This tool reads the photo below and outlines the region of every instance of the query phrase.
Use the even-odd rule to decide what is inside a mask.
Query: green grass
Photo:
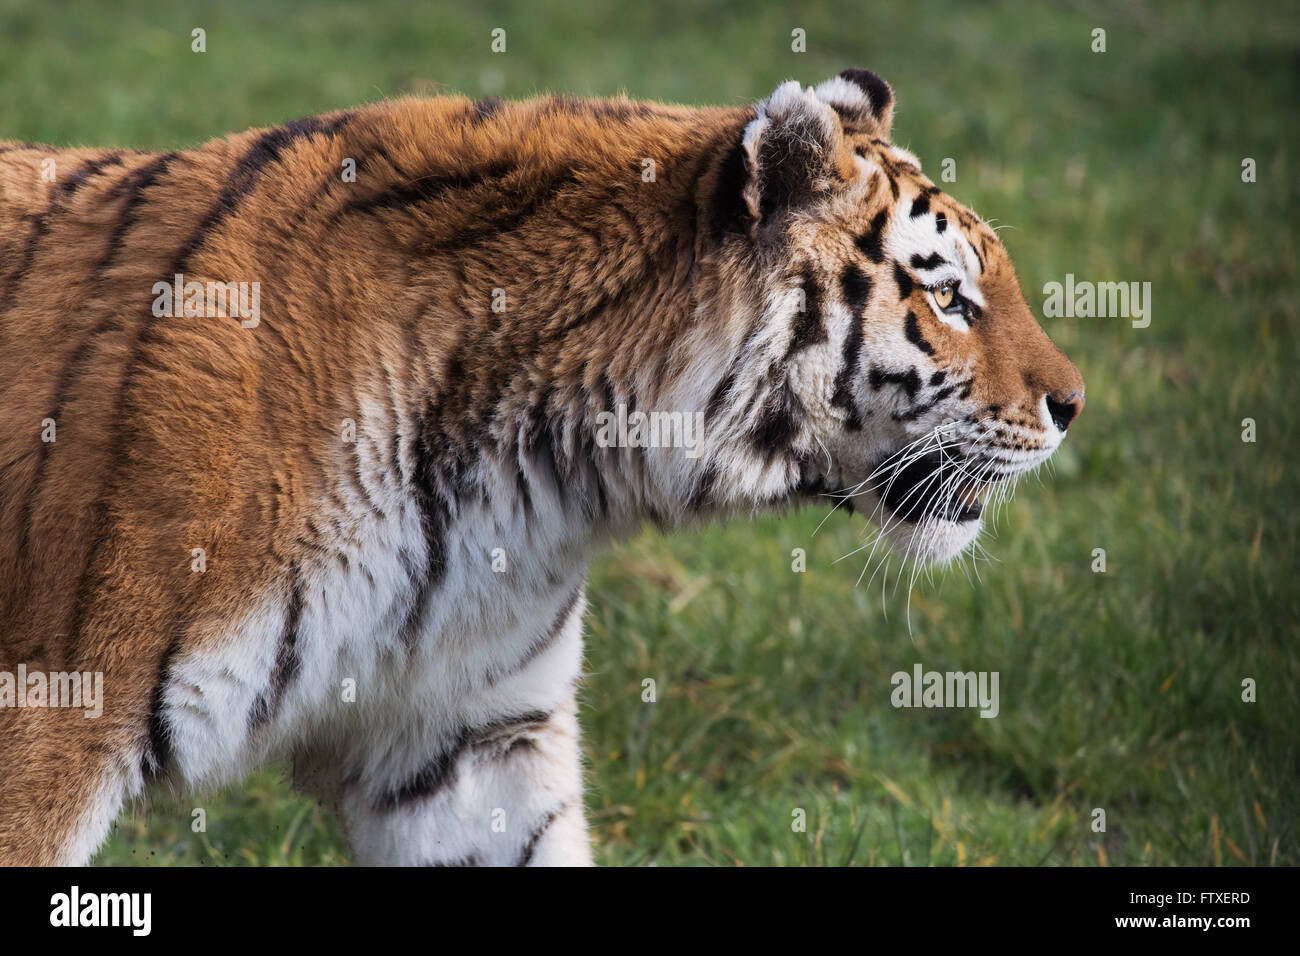
[[[872,68],[893,83],[899,100],[894,139],[916,152],[936,179],[943,157],[956,159],[955,196],[1001,224],[1031,306],[1041,307],[1043,283],[1077,278],[1152,282],[1155,314],[1147,330],[1113,319],[1044,320],[1087,378],[1089,406],[1045,481],[1029,483],[1001,519],[975,583],[958,571],[919,581],[909,594],[854,586],[862,565],[833,560],[857,546],[861,522],[811,511],[666,538],[648,532],[602,556],[592,570],[583,719],[590,772],[588,803],[601,862],[612,864],[1298,864],[1300,809],[1296,434],[1298,152],[1293,109],[1300,91],[1300,14],[1271,5],[1077,4],[1061,12],[992,3],[757,5],[751,2],[502,5],[224,3],[21,4],[0,0],[0,83],[7,92],[0,136],[72,144],[166,147],[408,91],[617,93],[696,103],[753,101],[790,75],[812,83],[851,65]],[[270,771],[228,793],[122,816],[100,863],[328,864],[348,861],[334,823]],[[920,661],[927,669],[999,671],[1002,714],[891,708],[889,674]],[[489,30],[507,28],[507,54],[488,53]],[[207,29],[207,54],[189,52],[190,29]],[[792,28],[808,31],[808,53],[789,52]],[[207,833],[191,832],[191,806],[207,809]],[[1093,27],[1107,29],[1107,53],[1089,52]],[[1242,157],[1258,161],[1258,182],[1241,183]],[[791,572],[791,549],[807,548],[807,573]],[[1244,677],[1258,681],[1258,703],[1241,702]],[[1091,572],[1093,548],[1106,549],[1107,573]],[[658,702],[641,702],[643,679],[657,681]],[[1256,420],[1258,442],[1240,440],[1245,417]],[[1096,807],[1107,811],[1106,833],[1089,829]],[[807,811],[807,833],[791,831],[795,809]]]

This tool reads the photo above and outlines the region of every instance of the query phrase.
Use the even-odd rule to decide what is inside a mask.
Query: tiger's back
[[[640,161],[633,144],[659,139],[693,112],[614,102],[593,113],[585,104],[558,99],[518,105],[460,100],[398,101],[219,140],[194,150],[159,154],[4,147],[3,273],[3,444],[0,448],[0,647],[7,670],[104,672],[107,707],[93,722],[69,709],[1,709],[0,857],[49,861],[81,858],[98,838],[67,835],[66,820],[94,835],[121,800],[158,778],[185,787],[224,781],[276,753],[328,765],[338,753],[314,753],[303,728],[328,724],[346,752],[349,725],[385,720],[420,751],[359,802],[384,805],[402,773],[418,779],[439,734],[482,723],[508,742],[515,730],[475,711],[517,711],[520,731],[553,721],[551,733],[574,736],[571,701],[583,558],[564,528],[566,507],[554,503],[550,528],[526,527],[520,509],[507,505],[452,531],[473,484],[466,474],[486,437],[483,408],[507,399],[537,420],[539,402],[583,383],[589,340],[579,354],[549,322],[560,312],[578,319],[647,280],[650,254],[667,243],[635,234],[668,219],[674,210],[610,211],[580,180],[616,185]],[[162,285],[258,283],[257,324],[221,316],[155,314]],[[501,688],[512,656],[538,655],[548,642],[573,674],[539,696],[531,686]],[[518,573],[493,576],[475,535],[511,548]],[[608,274],[591,268],[592,246],[619,238],[631,254]],[[589,142],[614,119],[635,130],[621,148],[594,154]],[[411,709],[409,697],[429,698],[418,726],[384,712]],[[508,323],[492,310],[492,290],[509,286]],[[546,480],[533,491],[530,512],[559,490]],[[365,737],[346,758],[363,762],[374,741]],[[432,647],[427,635],[451,632],[451,647]],[[576,762],[561,767],[576,788]],[[322,785],[336,801],[339,780]]]

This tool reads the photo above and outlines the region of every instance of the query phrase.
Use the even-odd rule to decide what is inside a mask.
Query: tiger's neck
[[[591,121],[579,106],[552,109],[546,100],[503,107],[484,128],[483,163],[458,174],[450,194],[432,185],[389,223],[406,253],[415,285],[434,291],[422,300],[413,333],[427,365],[416,372],[413,480],[426,522],[440,525],[488,501],[526,519],[561,513],[570,528],[616,533],[647,519],[668,527],[704,510],[718,474],[706,436],[709,401],[738,344],[737,312],[715,254],[732,156],[749,111],[702,111],[610,104],[620,114],[619,135],[605,128],[577,137],[570,127]],[[589,143],[583,153],[527,151],[519,145],[521,128],[531,122],[534,137],[544,137],[549,124],[567,128],[556,144]],[[445,160],[421,181],[450,182]],[[714,373],[701,375],[709,352],[716,353]]]

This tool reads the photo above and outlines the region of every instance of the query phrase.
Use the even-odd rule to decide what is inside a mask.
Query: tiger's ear
[[[818,98],[832,107],[841,119],[844,129],[852,133],[866,134],[878,139],[890,140],[894,100],[891,88],[883,79],[867,70],[850,69],[819,85],[816,90]]]
[[[770,97],[756,107],[756,116],[745,129],[741,151],[744,162],[744,184],[742,195],[751,222],[760,238],[788,212],[804,207],[817,197],[825,194],[853,175],[853,158],[846,144],[840,118],[835,109],[821,99],[811,87],[805,88],[792,79],[779,86]]]

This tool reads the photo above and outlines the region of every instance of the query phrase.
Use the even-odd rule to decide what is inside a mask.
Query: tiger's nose
[[[1083,409],[1085,402],[1084,394],[1080,391],[1075,391],[1062,400],[1057,400],[1049,394],[1046,398],[1049,414],[1057,429],[1064,433]]]

